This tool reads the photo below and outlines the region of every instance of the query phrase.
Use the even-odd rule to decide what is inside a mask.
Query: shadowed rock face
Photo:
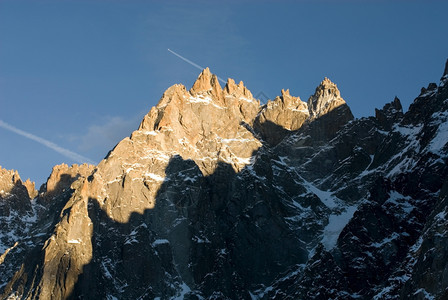
[[[144,118],[136,131],[117,145],[98,166],[56,166],[35,201],[30,201],[26,187],[17,183],[15,172],[7,176],[11,187],[18,186],[17,199],[24,203],[10,209],[33,217],[22,225],[22,231],[2,242],[6,245],[0,260],[0,270],[6,274],[0,283],[3,299],[12,296],[34,299],[152,299],[156,298],[213,299],[293,299],[408,298],[425,291],[436,297],[442,297],[447,283],[435,280],[445,271],[444,256],[447,160],[446,129],[448,117],[446,75],[438,87],[432,87],[417,98],[407,113],[403,114],[398,98],[371,117],[355,120],[335,84],[326,78],[306,103],[283,90],[280,96],[262,107],[241,81],[238,85],[230,78],[222,89],[216,77],[206,68],[189,91],[182,85],[171,86]],[[430,263],[424,254],[434,248]],[[428,109],[422,110],[418,103],[425,103]]]

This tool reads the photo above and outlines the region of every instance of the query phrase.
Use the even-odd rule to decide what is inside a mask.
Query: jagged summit
[[[314,95],[311,96],[308,101],[308,105],[310,116],[313,119],[317,118],[325,114],[342,105],[347,103],[342,99],[339,91],[336,84],[329,79],[325,77],[324,79],[316,89]]]
[[[9,195],[13,195],[16,193],[20,194],[26,191],[28,198],[32,199],[37,196],[37,191],[35,188],[35,183],[28,179],[24,182],[21,179],[19,174],[17,170],[6,170],[0,166],[0,198]]]
[[[254,101],[254,99],[252,94],[246,87],[243,82],[244,81],[240,81],[238,85],[237,85],[233,79],[229,78],[224,88],[224,94],[229,97],[231,96],[238,97],[243,100],[250,101]]]
[[[387,130],[391,129],[393,124],[395,124],[403,118],[403,111],[402,107],[401,102],[398,97],[395,97],[393,101],[384,105],[385,106],[381,109],[375,109],[375,117],[381,127]]]
[[[145,117],[138,129],[156,133],[163,131],[171,131],[170,135],[179,140],[185,138],[195,144],[201,139],[216,135],[223,138],[233,138],[248,129],[242,129],[242,123],[249,125],[268,143],[275,144],[281,141],[289,132],[298,130],[305,124],[326,115],[331,119],[336,118],[333,126],[325,130],[330,132],[324,136],[331,136],[343,125],[349,120],[353,119],[352,113],[341,97],[336,85],[326,77],[317,88],[315,93],[306,104],[298,97],[291,96],[289,90],[282,89],[281,95],[263,106],[253,98],[252,94],[244,85],[241,80],[237,85],[234,80],[229,78],[224,88],[221,89],[217,76],[211,73],[209,67],[202,71],[189,91],[182,85],[175,85],[167,89],[157,105]],[[328,114],[338,108],[339,112],[332,117]],[[173,147],[171,141],[168,147]]]
[[[195,82],[190,90],[190,94],[197,95],[203,93],[208,93],[216,98],[216,100],[221,100],[222,96],[222,89],[219,83],[219,81],[216,75],[211,73],[208,67],[202,71]]]

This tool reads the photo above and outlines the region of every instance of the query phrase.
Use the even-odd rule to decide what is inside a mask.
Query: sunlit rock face
[[[398,98],[376,111],[375,117],[355,119],[335,84],[326,77],[306,103],[282,89],[280,96],[262,106],[241,81],[238,85],[230,78],[222,89],[216,76],[205,68],[189,91],[182,85],[175,85],[166,90],[158,104],[149,111],[136,131],[116,145],[97,166],[56,166],[34,200],[35,191],[30,183],[22,184],[15,172],[1,170],[2,204],[10,207],[1,224],[6,224],[10,213],[22,217],[22,224],[17,218],[7,227],[1,227],[2,251],[0,261],[2,299],[13,297],[32,299],[284,299],[392,299],[426,295],[443,298],[448,283],[437,279],[444,275],[446,230],[448,94],[446,73],[438,86],[429,85],[404,114]],[[10,236],[6,229],[22,228]],[[15,197],[7,197],[15,186]]]

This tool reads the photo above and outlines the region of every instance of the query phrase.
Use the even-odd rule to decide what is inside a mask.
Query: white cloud
[[[128,119],[123,119],[125,118],[114,116],[116,117],[105,117],[100,124],[91,125],[88,129],[86,134],[74,138],[79,144],[78,148],[82,151],[88,151],[96,148],[106,152],[114,146],[121,140],[137,129],[138,120],[136,117]]]

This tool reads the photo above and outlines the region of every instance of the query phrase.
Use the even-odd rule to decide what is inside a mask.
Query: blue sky
[[[356,117],[372,116],[375,110],[398,96],[406,110],[423,86],[440,80],[448,54],[447,21],[448,1],[230,1],[226,2],[208,1],[40,1],[0,0],[0,118],[2,122],[96,162],[100,161],[114,145],[137,128],[141,119],[159,100],[165,89],[178,82],[190,88],[200,71],[166,50],[171,49],[201,66],[210,67],[212,72],[225,79],[229,77],[243,81],[254,95],[261,92],[273,99],[283,88],[306,101],[323,78],[328,77],[337,84]],[[56,151],[30,138],[0,126],[0,165],[8,169],[17,169],[24,180],[29,177],[41,185],[55,164],[76,162],[72,156]]]

